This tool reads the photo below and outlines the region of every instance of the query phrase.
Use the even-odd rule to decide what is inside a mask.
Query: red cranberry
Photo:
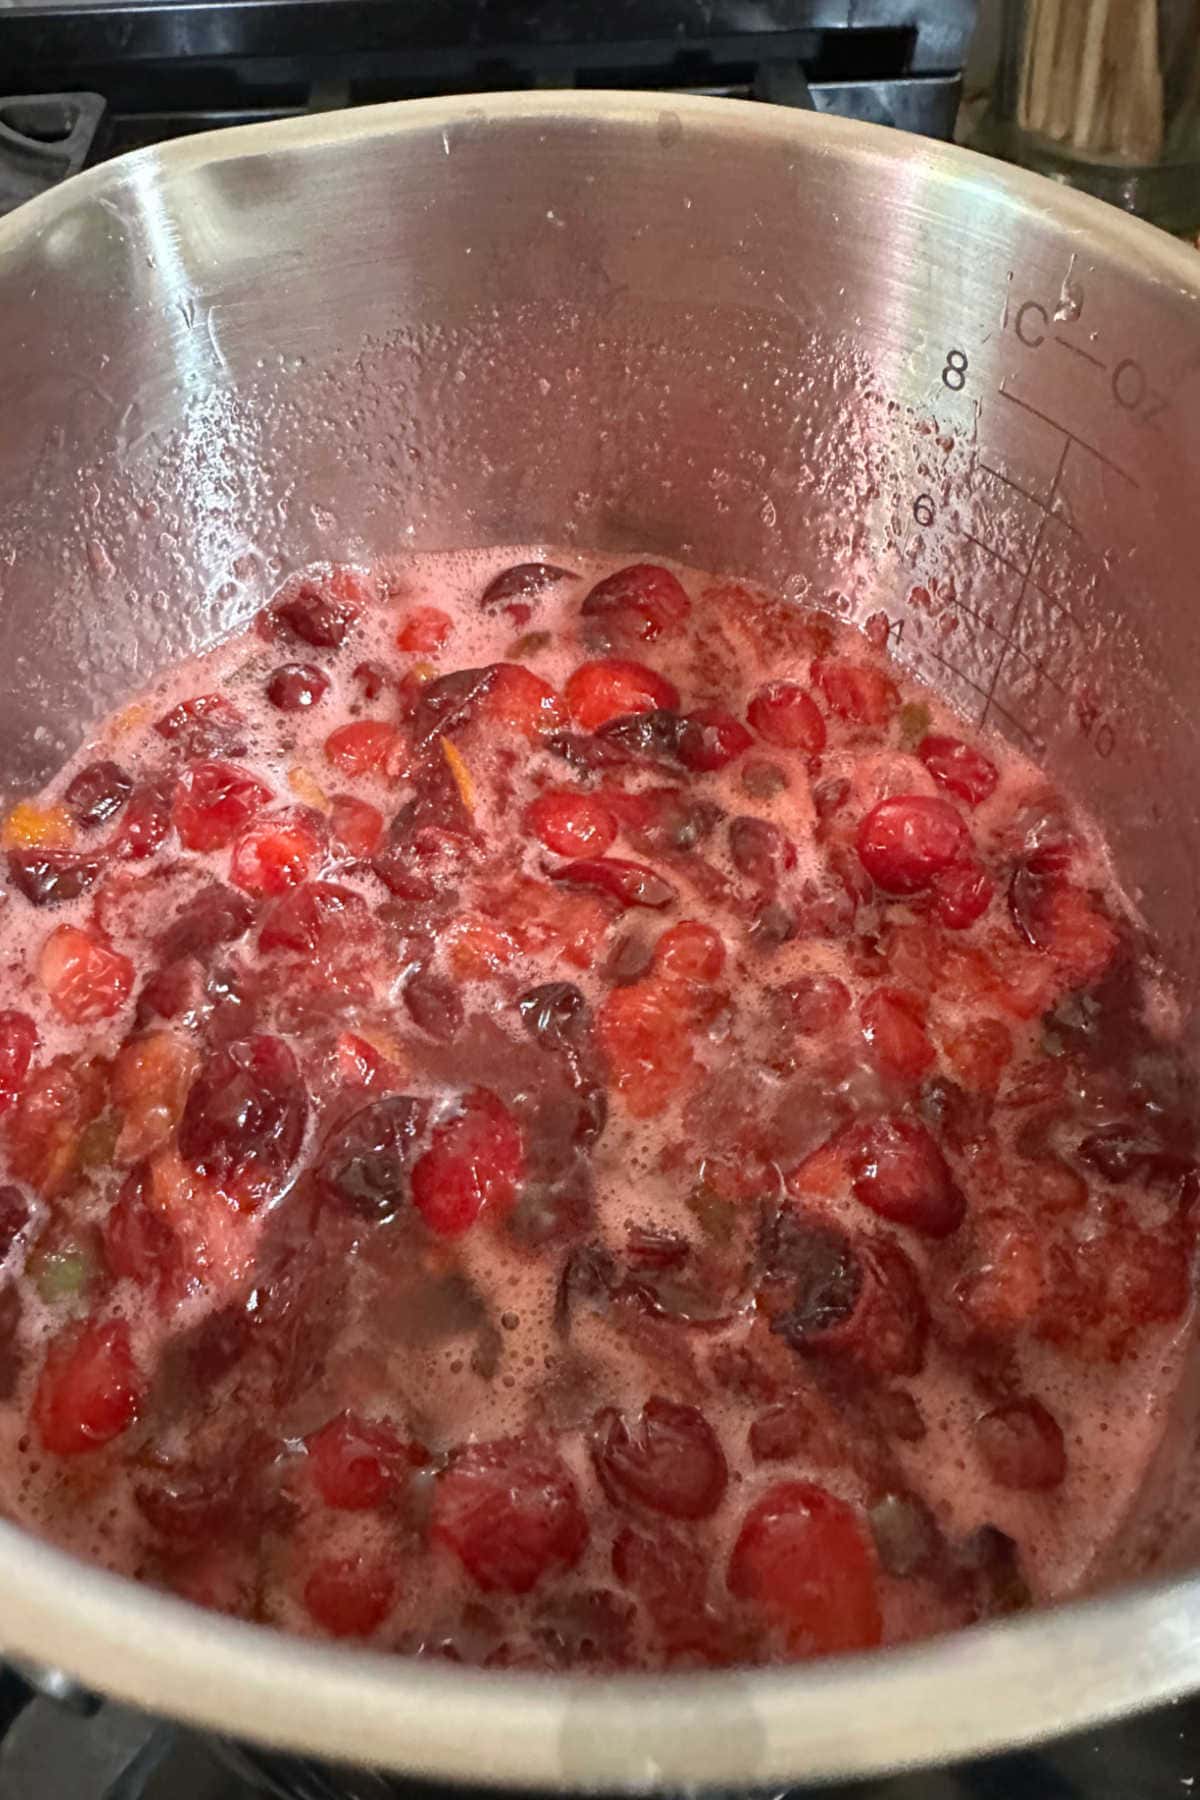
[[[136,1417],[141,1397],[141,1381],[132,1357],[128,1327],[123,1321],[95,1322],[69,1327],[51,1342],[33,1400],[33,1421],[43,1448],[55,1455],[68,1456],[95,1450],[123,1433]]]
[[[678,750],[679,758],[687,768],[700,772],[718,771],[752,748],[753,738],[741,721],[719,708],[709,707],[696,710],[685,715]]]
[[[997,785],[999,777],[996,765],[976,747],[952,736],[927,735],[919,745],[917,753],[938,784],[971,806],[977,806],[990,797]]]
[[[101,857],[67,850],[44,848],[9,850],[7,860],[8,872],[13,884],[35,907],[53,905],[76,899],[92,887],[104,867]]]
[[[525,813],[525,825],[545,846],[558,855],[577,858],[604,855],[617,835],[617,822],[611,809],[598,796],[563,790],[555,790],[538,795],[530,804]]]
[[[268,611],[271,619],[313,647],[337,649],[341,646],[358,615],[358,607],[348,600],[336,598],[310,582],[303,582],[291,596],[274,602]]]
[[[585,598],[581,610],[584,621],[598,626],[605,635],[616,641],[638,640],[651,641],[683,624],[690,613],[691,604],[685,589],[672,573],[659,565],[644,563],[629,566],[603,579],[594,586]]]
[[[204,960],[220,945],[237,940],[247,932],[255,916],[254,905],[243,895],[215,883],[203,889],[177,912],[173,921],[158,940],[157,948],[169,963],[188,956]]]
[[[299,1154],[308,1114],[308,1102],[294,1054],[280,1038],[261,1035],[230,1043],[207,1057],[188,1097],[178,1136],[180,1155],[200,1173],[210,1178],[242,1208],[249,1211],[278,1190]]]
[[[310,1574],[304,1588],[304,1604],[315,1623],[335,1638],[368,1637],[382,1624],[395,1603],[396,1583],[393,1571],[381,1561],[359,1554],[344,1556],[328,1556],[321,1560]]]
[[[924,1030],[924,1003],[913,993],[885,986],[864,997],[860,1007],[863,1034],[881,1071],[905,1082],[915,1083],[934,1061],[934,1051]]]
[[[584,663],[570,676],[565,689],[565,700],[572,719],[583,731],[594,732],[608,721],[625,715],[663,710],[674,713],[679,707],[679,692],[667,679],[642,664],[611,658]]]
[[[72,779],[64,794],[65,804],[77,824],[85,831],[111,820],[126,803],[133,789],[132,779],[119,765],[109,759],[89,764]]]
[[[330,684],[328,676],[313,664],[289,663],[278,668],[268,680],[267,696],[271,704],[279,710],[286,712],[306,710],[316,705],[327,694]]]
[[[743,815],[732,820],[729,827],[730,853],[735,868],[750,879],[761,892],[774,892],[785,874],[796,865],[796,850],[794,844],[776,824],[755,816]]]
[[[464,1008],[460,989],[452,979],[427,966],[420,966],[408,977],[401,992],[405,1010],[422,1031],[441,1042],[450,1042],[460,1033],[464,1022]]]
[[[880,801],[862,820],[857,836],[857,854],[872,880],[886,892],[901,895],[915,894],[928,887],[935,877],[971,855],[971,837],[960,815],[946,801],[921,795],[901,795]]]
[[[113,1277],[129,1279],[142,1288],[154,1288],[163,1298],[171,1291],[182,1271],[181,1251],[177,1235],[166,1218],[147,1204],[145,1175],[136,1169],[124,1181],[104,1223],[102,1240],[106,1264]]]
[[[849,722],[876,727],[887,724],[899,707],[899,693],[894,683],[880,670],[874,667],[847,663],[831,658],[822,658],[814,662],[811,669],[812,680],[820,690],[831,711]]]
[[[878,1215],[930,1237],[941,1238],[951,1233],[962,1223],[965,1201],[936,1142],[919,1122],[894,1114],[848,1128],[843,1141],[856,1197]]]
[[[639,1419],[631,1422],[613,1410],[597,1416],[591,1439],[592,1458],[601,1484],[614,1504],[642,1506],[680,1520],[710,1517],[720,1504],[728,1479],[725,1457],[712,1427],[697,1408],[653,1395],[646,1403]]]
[[[754,731],[769,743],[815,755],[824,749],[826,742],[826,723],[811,697],[805,690],[790,682],[776,681],[759,690],[750,700],[747,717]]]
[[[275,901],[264,913],[258,940],[260,949],[266,952],[282,950],[300,957],[325,960],[348,941],[362,940],[370,925],[366,902],[358,891],[330,882],[316,881],[303,884]]]
[[[531,562],[514,566],[501,572],[484,588],[480,603],[484,611],[497,611],[512,603],[539,597],[548,588],[564,581],[576,578],[575,572],[552,565],[538,562]]]
[[[569,1571],[581,1560],[589,1539],[588,1521],[571,1472],[553,1448],[535,1437],[474,1443],[460,1450],[437,1481],[430,1535],[459,1559],[478,1587],[486,1591],[523,1595],[549,1574]]]
[[[220,761],[200,761],[186,769],[176,785],[172,813],[175,826],[181,840],[187,848],[204,852],[228,847],[243,826],[270,802],[271,791],[247,769],[234,764]]]
[[[38,1043],[38,1035],[36,1025],[30,1016],[20,1011],[10,1009],[0,1011],[0,1116],[13,1106],[23,1090],[33,1055]]]
[[[999,1485],[1017,1489],[1042,1491],[1059,1486],[1065,1477],[1067,1464],[1062,1431],[1048,1410],[1035,1398],[1010,1400],[978,1418],[975,1427],[976,1444],[989,1474]]]
[[[818,1036],[834,1030],[849,1013],[851,1005],[850,991],[838,977],[823,975],[807,975],[774,990],[779,1013],[798,1034],[805,1037]]]
[[[726,1581],[733,1596],[754,1605],[763,1616],[784,1631],[791,1654],[804,1657],[871,1648],[882,1640],[882,1623],[876,1562],[856,1512],[845,1502],[810,1482],[787,1482],[773,1486],[747,1511],[730,1557]]]
[[[669,905],[676,899],[676,890],[672,884],[645,865],[614,858],[595,858],[571,862],[553,872],[552,880],[573,886],[587,888],[616,899],[623,908],[636,906],[659,910]]]
[[[168,778],[158,778],[135,785],[118,830],[108,845],[113,854],[122,859],[143,860],[153,855],[165,841],[171,829],[174,783]]]
[[[520,1131],[505,1106],[492,1091],[478,1087],[464,1096],[459,1113],[435,1128],[431,1147],[419,1158],[412,1175],[412,1199],[430,1229],[440,1236],[456,1237],[469,1229],[484,1209],[499,1217],[511,1210],[524,1161],[524,1150]]]
[[[70,1024],[90,1023],[110,1016],[120,1009],[131,992],[134,973],[132,962],[114,949],[98,932],[62,924],[48,936],[39,954],[38,974],[58,1015]]]
[[[186,759],[244,755],[246,750],[246,722],[239,710],[219,693],[194,697],[179,704],[156,722],[154,730]]]
[[[934,915],[948,928],[958,930],[967,928],[986,912],[994,893],[994,885],[986,870],[972,860],[966,860],[934,875],[931,885]]]
[[[406,1446],[391,1427],[382,1422],[366,1421],[345,1410],[307,1439],[306,1445],[315,1485],[325,1504],[337,1510],[357,1511],[373,1509],[395,1494],[405,1479],[410,1461]]]

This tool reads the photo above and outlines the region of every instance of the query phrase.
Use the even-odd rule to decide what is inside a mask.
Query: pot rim
[[[209,1612],[97,1568],[0,1521],[0,1647],[144,1709],[262,1744],[449,1781],[585,1790],[752,1786],[873,1774],[995,1750],[1090,1725],[1177,1697],[1200,1684],[1200,1578],[1164,1581],[898,1649],[810,1665],[719,1673],[593,1678],[488,1672],[315,1643]],[[960,192],[964,209],[1006,202],[1052,221],[1089,248],[1100,248],[1142,279],[1200,299],[1200,260],[1195,251],[1105,204],[965,150],[838,118],[722,99],[579,91],[457,97],[407,102],[210,133],[135,152],[75,178],[0,220],[0,263],[84,203],[106,200],[114,213],[149,180],[234,159],[313,151],[348,140],[432,134],[466,122],[532,127],[566,120],[654,132],[668,116],[687,130],[743,141],[789,142],[863,166],[903,169],[908,186]]]

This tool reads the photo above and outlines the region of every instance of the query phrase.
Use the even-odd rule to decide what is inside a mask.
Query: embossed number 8
[[[947,355],[947,360],[942,372],[942,381],[947,388],[957,392],[964,389],[969,362],[965,353],[958,349],[951,349]]]

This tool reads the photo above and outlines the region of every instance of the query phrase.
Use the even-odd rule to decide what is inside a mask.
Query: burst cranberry
[[[928,735],[919,744],[917,753],[938,784],[971,806],[977,806],[989,798],[997,786],[999,775],[995,764],[977,748],[952,736]]]
[[[331,844],[353,858],[370,858],[378,850],[383,838],[384,826],[383,816],[377,808],[352,795],[337,795],[333,797],[329,823]]]
[[[938,919],[950,929],[960,930],[969,927],[986,912],[994,893],[994,885],[986,870],[972,860],[966,860],[942,871],[934,876],[931,885],[933,910]]]
[[[890,1115],[848,1128],[843,1143],[856,1197],[878,1215],[937,1239],[953,1232],[962,1221],[966,1203],[937,1144],[921,1124],[899,1115]]]
[[[169,779],[162,778],[135,785],[118,829],[108,846],[113,854],[122,859],[143,860],[153,855],[165,841],[171,829],[174,785]]]
[[[819,1036],[836,1028],[851,1010],[851,995],[846,985],[836,977],[816,974],[803,976],[776,990],[779,1011],[790,1027],[803,1037]]]
[[[818,755],[826,745],[826,729],[824,719],[809,694],[799,686],[785,681],[776,681],[759,690],[750,701],[747,714],[750,725],[757,734],[771,744]]]
[[[241,829],[271,800],[270,790],[246,768],[222,761],[203,761],[192,764],[181,776],[176,786],[172,811],[173,821],[180,838],[187,848],[203,852],[227,848]]]
[[[880,1069],[906,1082],[916,1082],[934,1061],[934,1052],[924,1029],[924,1005],[916,995],[896,988],[880,988],[865,997],[860,1007],[860,1017],[864,1036]]]
[[[700,772],[710,772],[722,769],[742,755],[752,746],[753,740],[745,726],[734,716],[718,708],[708,706],[685,715],[678,745],[678,756],[687,768]]]
[[[85,831],[112,820],[126,803],[133,789],[132,778],[117,764],[109,759],[90,763],[75,776],[65,791],[64,801],[75,822]]]
[[[501,1101],[491,1091],[478,1087],[465,1095],[459,1113],[435,1128],[431,1147],[419,1158],[412,1175],[412,1199],[428,1226],[439,1236],[457,1236],[468,1230],[484,1210],[501,1217],[511,1209],[525,1158],[520,1130]]]
[[[24,1088],[33,1054],[38,1042],[37,1028],[33,1020],[25,1013],[11,1009],[0,1011],[0,1115],[8,1111],[15,1103]]]
[[[468,1445],[455,1456],[439,1478],[434,1499],[430,1536],[460,1560],[478,1587],[485,1591],[525,1594],[547,1575],[569,1571],[581,1560],[589,1538],[588,1521],[571,1473],[553,1448],[536,1438],[512,1438]]]
[[[1009,888],[1009,907],[1015,925],[1027,942],[1039,950],[1047,952],[1072,985],[1084,986],[1099,979],[1112,961],[1118,946],[1117,932],[1105,914],[1083,889],[1063,878],[1055,861],[1038,856],[1018,863]]]
[[[712,1427],[697,1408],[653,1395],[645,1404],[640,1418],[631,1422],[613,1410],[599,1414],[591,1438],[592,1458],[601,1483],[612,1502],[624,1506],[632,1504],[679,1519],[701,1519],[717,1511],[728,1480],[726,1460]]]
[[[872,726],[885,726],[899,707],[899,695],[895,684],[879,669],[869,666],[850,664],[834,659],[820,659],[812,664],[811,676],[830,709],[841,718],[854,723]]]
[[[661,566],[647,563],[631,565],[603,579],[592,588],[583,601],[582,617],[613,639],[651,641],[683,624],[690,613],[691,604],[685,589],[675,576]]]
[[[111,1070],[112,1097],[122,1116],[121,1128],[115,1148],[115,1159],[122,1164],[136,1162],[163,1148],[180,1119],[198,1056],[189,1038],[159,1029],[128,1039],[118,1052]]]
[[[268,611],[271,620],[315,648],[340,648],[358,615],[358,607],[351,599],[320,588],[312,581],[304,581],[288,596],[275,601]]]
[[[132,1356],[127,1326],[121,1320],[71,1327],[54,1339],[49,1347],[34,1395],[32,1417],[43,1448],[60,1457],[96,1450],[124,1432],[136,1417],[141,1397],[141,1381]]]
[[[405,1444],[386,1423],[365,1421],[348,1411],[340,1413],[307,1440],[307,1450],[315,1484],[325,1504],[335,1509],[353,1511],[374,1509],[396,1492],[403,1481],[409,1459]]]
[[[34,848],[10,850],[6,861],[12,884],[35,906],[53,905],[76,899],[91,888],[101,873],[104,865],[100,857],[63,849]]]
[[[748,1510],[731,1553],[726,1579],[732,1595],[749,1603],[783,1632],[794,1656],[817,1656],[873,1647],[881,1641],[882,1629],[877,1564],[855,1509],[821,1488],[809,1482],[788,1482],[773,1486]]]
[[[485,587],[479,604],[486,611],[496,611],[514,602],[530,600],[539,596],[548,588],[564,581],[576,578],[575,572],[545,563],[534,562],[516,565],[501,572]]]
[[[394,1574],[381,1560],[361,1554],[330,1556],[321,1560],[308,1576],[304,1589],[304,1604],[314,1622],[335,1638],[368,1637],[381,1626],[396,1602],[396,1583]]]
[[[974,1092],[995,1094],[1004,1071],[1013,1057],[1013,1037],[1007,1026],[997,1019],[983,1017],[966,1021],[956,1028],[944,1033],[942,1041],[946,1057],[957,1078],[966,1087]]]
[[[725,946],[718,932],[713,928],[694,921],[682,921],[662,934],[654,948],[654,966],[664,978],[710,983],[720,976],[726,960]]]
[[[325,740],[324,753],[326,760],[344,774],[354,777],[362,777],[381,772],[391,777],[400,773],[407,747],[403,734],[395,727],[381,720],[364,719],[350,722],[338,728]]]
[[[248,899],[217,883],[203,889],[181,908],[158,941],[158,948],[169,962],[189,956],[205,961],[218,946],[235,941],[247,933],[254,918],[254,908]]]
[[[554,871],[552,879],[572,886],[591,889],[617,900],[622,908],[643,907],[658,910],[670,905],[676,899],[676,890],[671,883],[644,865],[615,858],[594,858],[574,861]]]
[[[267,683],[267,696],[270,703],[280,711],[291,712],[307,710],[318,704],[328,691],[330,684],[328,676],[313,664],[288,663],[275,670]]]
[[[752,815],[743,815],[732,820],[729,829],[730,855],[735,868],[763,892],[774,892],[784,875],[796,865],[796,849],[790,838],[774,823]]]
[[[293,1053],[279,1038],[261,1035],[230,1043],[207,1057],[192,1087],[178,1132],[179,1151],[185,1162],[210,1179],[243,1210],[251,1210],[279,1189],[300,1152],[309,1105]]]
[[[64,924],[56,928],[44,942],[39,959],[39,976],[59,1017],[74,1025],[89,1023],[111,1016],[125,1003],[132,989],[134,970],[130,960],[114,950],[97,932]]]
[[[154,729],[183,757],[188,759],[243,755],[246,749],[246,722],[239,710],[219,693],[194,697],[179,704],[156,722]]]
[[[230,878],[236,887],[258,898],[274,897],[296,887],[307,879],[323,855],[324,848],[320,817],[297,808],[270,817],[243,833],[234,844],[230,865]]]
[[[182,1265],[179,1242],[171,1226],[165,1218],[147,1204],[147,1185],[143,1172],[135,1170],[126,1178],[104,1222],[102,1240],[105,1262],[113,1277],[129,1279],[142,1288],[154,1288],[162,1298],[169,1294],[179,1277]]]
[[[672,683],[644,665],[611,657],[582,664],[570,677],[565,687],[565,700],[572,719],[582,730],[593,732],[610,720],[632,714],[653,712],[657,710],[678,711],[679,693]]]
[[[453,629],[453,621],[444,610],[430,606],[420,606],[413,609],[402,622],[396,634],[396,645],[402,652],[419,655],[434,655],[444,647]]]
[[[861,821],[856,842],[859,859],[874,882],[887,893],[910,895],[926,889],[934,878],[969,856],[971,848],[970,835],[960,815],[945,801],[920,795],[902,795],[880,801]]]
[[[547,734],[561,729],[564,722],[562,705],[554,687],[522,665],[514,663],[499,663],[491,666],[478,708],[479,718],[493,731],[512,734],[535,743]]]
[[[7,1257],[20,1233],[30,1219],[30,1204],[20,1189],[10,1184],[0,1185],[0,1262]]]
[[[343,1123],[323,1147],[316,1168],[317,1187],[323,1199],[342,1208],[349,1215],[369,1223],[387,1223],[401,1211],[409,1196],[409,1168],[427,1124],[430,1102],[405,1095],[389,1095],[368,1104]]]
[[[265,912],[258,940],[260,949],[266,952],[283,950],[299,956],[325,960],[346,944],[362,940],[368,932],[370,924],[366,902],[357,891],[334,883],[317,881],[303,884],[274,902]]]
[[[420,1029],[439,1041],[450,1042],[459,1034],[464,1022],[464,1005],[458,986],[451,978],[424,964],[416,968],[404,983],[402,998],[406,1011]]]
[[[617,822],[610,808],[598,797],[569,790],[555,790],[538,795],[525,811],[525,827],[555,854],[572,858],[599,857],[610,847],[617,834]]]
[[[899,1245],[884,1237],[851,1236],[838,1226],[817,1220],[803,1204],[784,1206],[763,1236],[763,1277],[757,1305],[770,1322],[772,1332],[802,1354],[849,1361],[877,1375],[914,1375],[923,1368],[930,1317],[917,1272]]]
[[[1059,1486],[1065,1477],[1067,1464],[1062,1431],[1048,1410],[1035,1398],[1010,1400],[978,1418],[975,1427],[976,1443],[985,1466],[994,1481],[1008,1488],[1042,1491]]]

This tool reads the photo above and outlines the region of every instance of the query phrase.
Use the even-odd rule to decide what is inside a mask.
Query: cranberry
[[[521,1133],[505,1106],[492,1091],[478,1087],[464,1095],[459,1112],[435,1128],[430,1148],[419,1158],[412,1175],[412,1200],[431,1230],[440,1236],[457,1236],[468,1230],[484,1210],[501,1217],[512,1208],[525,1158]]]
[[[996,765],[976,747],[952,736],[928,735],[919,744],[917,753],[938,784],[971,806],[977,806],[990,797],[998,784],[999,776]]]
[[[400,772],[407,750],[407,743],[403,735],[395,726],[380,720],[365,719],[350,722],[334,730],[324,742],[325,759],[343,774],[359,778],[381,772],[391,776]]]
[[[251,1210],[279,1189],[299,1154],[308,1115],[308,1102],[294,1054],[278,1037],[259,1035],[228,1044],[208,1055],[191,1089],[179,1130],[179,1151],[185,1162],[212,1180],[243,1210]]]
[[[616,899],[623,908],[636,906],[659,910],[673,903],[677,896],[674,886],[645,865],[614,858],[594,858],[573,861],[553,872],[552,880],[573,886],[591,889]]]
[[[810,695],[801,687],[786,681],[776,681],[759,690],[750,700],[747,716],[752,729],[768,743],[817,755],[824,749],[826,742],[825,722]]]
[[[751,815],[742,815],[732,820],[729,827],[730,855],[735,868],[750,879],[759,890],[768,893],[774,892],[784,876],[796,864],[796,849],[790,838],[774,823]]]
[[[748,1602],[785,1633],[792,1656],[816,1656],[872,1647],[881,1641],[882,1628],[877,1569],[873,1553],[853,1507],[810,1482],[786,1482],[772,1487],[747,1511],[729,1559],[727,1585],[734,1597]]]
[[[7,857],[8,873],[13,884],[36,907],[52,905],[76,899],[91,888],[101,873],[104,865],[100,857],[79,852],[49,848],[11,849]]]
[[[726,1461],[719,1442],[707,1420],[697,1408],[653,1395],[646,1403],[638,1420],[631,1423],[613,1410],[598,1414],[592,1433],[591,1451],[598,1478],[612,1502],[619,1505],[638,1505],[677,1519],[698,1519],[710,1516],[720,1504],[728,1479]]]
[[[19,1188],[10,1184],[0,1186],[0,1261],[7,1257],[20,1233],[28,1222],[30,1215],[30,1204]]]
[[[565,687],[565,700],[572,720],[584,731],[594,732],[608,721],[630,714],[651,712],[659,709],[675,713],[679,705],[679,692],[667,679],[642,664],[613,658],[606,658],[582,664],[570,677]]]
[[[227,1533],[238,1514],[237,1469],[232,1466],[196,1467],[185,1464],[170,1464],[153,1469],[153,1478],[141,1480],[133,1488],[133,1499],[139,1513],[157,1536],[176,1548],[190,1548],[211,1542]]]
[[[57,1013],[70,1024],[90,1023],[111,1016],[125,1003],[132,989],[134,969],[129,959],[112,949],[99,933],[66,924],[56,928],[44,942],[39,958],[39,976]]]
[[[362,941],[371,923],[366,902],[358,891],[330,882],[316,881],[303,884],[274,902],[264,914],[257,943],[264,952],[283,950],[300,957],[325,960],[347,942]]]
[[[428,1118],[429,1102],[406,1095],[391,1095],[375,1100],[351,1116],[324,1145],[315,1171],[321,1196],[367,1222],[387,1223],[399,1214],[409,1197],[409,1168]]]
[[[476,1584],[485,1591],[524,1595],[549,1574],[569,1571],[581,1560],[589,1539],[588,1522],[573,1477],[555,1449],[536,1437],[525,1437],[469,1444],[457,1453],[437,1481],[430,1532],[432,1540],[448,1548],[460,1560]]]
[[[319,648],[340,648],[358,615],[358,607],[350,600],[323,591],[312,582],[303,581],[289,597],[275,601],[268,611],[271,619],[311,646]]]
[[[328,676],[314,665],[303,663],[287,663],[276,669],[269,679],[266,692],[269,702],[280,711],[291,712],[307,710],[316,705],[328,692],[330,684]]]
[[[617,1670],[631,1663],[636,1609],[610,1589],[586,1589],[551,1594],[538,1606],[531,1635],[554,1669]]]
[[[324,826],[320,816],[301,808],[293,808],[269,816],[242,833],[234,844],[230,864],[230,878],[234,886],[257,898],[268,898],[280,895],[306,881],[324,856]]]
[[[946,801],[921,795],[901,795],[880,801],[861,821],[856,842],[859,859],[874,882],[887,893],[910,895],[926,889],[935,878],[970,855],[970,835],[960,815]]]
[[[509,604],[538,597],[549,587],[576,578],[575,572],[545,563],[533,562],[516,565],[501,572],[484,588],[480,603],[484,611],[497,611]]]
[[[863,1035],[871,1049],[876,1062],[883,1072],[906,1082],[916,1082],[934,1061],[934,1052],[924,1029],[924,1003],[914,994],[898,988],[878,988],[865,997],[860,1007]]]
[[[851,1237],[839,1227],[810,1218],[803,1209],[789,1205],[779,1213],[764,1241],[765,1275],[758,1303],[771,1322],[771,1331],[802,1353],[846,1358],[876,1374],[913,1375],[923,1367],[928,1329],[928,1310],[915,1268],[897,1245],[883,1238]]]
[[[1012,1034],[1006,1025],[994,1018],[981,1017],[966,1021],[961,1025],[942,1034],[943,1049],[954,1074],[967,1089],[979,1093],[994,1094],[998,1088],[1005,1069],[1012,1059],[1014,1048]]]
[[[314,1622],[335,1638],[368,1637],[381,1626],[396,1602],[396,1583],[393,1571],[381,1561],[361,1554],[343,1556],[327,1556],[319,1562],[309,1575],[304,1588],[304,1604]]]
[[[90,764],[77,773],[65,790],[64,801],[75,822],[85,831],[111,820],[126,803],[133,789],[132,779],[118,764],[110,760],[102,760]]]
[[[174,783],[167,778],[158,778],[141,783],[134,787],[119,828],[108,846],[113,854],[122,859],[143,860],[153,855],[165,841],[171,828]]]
[[[751,749],[753,740],[748,730],[737,718],[719,708],[709,707],[696,710],[684,716],[678,749],[679,758],[687,768],[700,772],[718,771]]]
[[[402,652],[419,655],[434,655],[443,648],[453,629],[453,620],[444,610],[430,606],[418,606],[407,615],[396,634],[396,645]]]
[[[652,765],[677,761],[685,721],[678,712],[656,706],[650,710],[624,714],[608,720],[597,729],[597,741],[632,762]],[[649,799],[643,794],[614,796],[614,802],[621,806],[621,816],[626,824],[641,824],[640,809]]]
[[[37,1385],[31,1414],[42,1446],[54,1455],[67,1456],[95,1450],[123,1433],[137,1416],[141,1395],[141,1382],[131,1354],[128,1327],[121,1321],[92,1321],[80,1327],[71,1326],[51,1342]]]
[[[774,991],[778,1013],[796,1033],[804,1037],[819,1036],[834,1030],[848,1015],[851,1005],[850,991],[838,977],[817,974],[802,976]]]
[[[379,698],[392,685],[392,671],[377,661],[365,660],[358,663],[352,671],[352,679],[355,683],[363,700],[369,703]]]
[[[998,1484],[1010,1488],[1041,1491],[1059,1486],[1065,1477],[1067,1465],[1062,1431],[1048,1410],[1035,1398],[1009,1400],[981,1416],[975,1426],[976,1443],[987,1471]]]
[[[833,712],[849,722],[872,726],[886,725],[899,707],[899,695],[895,685],[881,670],[873,667],[853,664],[830,658],[821,658],[813,663],[810,676]]]
[[[339,850],[354,858],[371,858],[380,847],[384,830],[384,817],[377,808],[352,795],[334,795],[329,822],[330,839],[335,850]]]
[[[545,1049],[573,1053],[585,1047],[591,1035],[590,1011],[582,991],[574,984],[563,982],[550,982],[529,991],[517,1002],[522,1021],[530,1035]]]
[[[222,761],[203,761],[192,764],[180,777],[175,790],[172,813],[174,824],[181,840],[187,848],[204,852],[228,847],[243,826],[271,800],[270,790],[247,769]]]
[[[525,827],[555,854],[568,857],[603,856],[617,835],[617,822],[610,808],[599,797],[567,790],[555,790],[536,796],[525,812]]]
[[[38,1044],[37,1028],[32,1018],[20,1011],[9,1009],[0,1011],[0,1116],[12,1108],[24,1088],[33,1054]]]
[[[966,929],[985,913],[994,894],[994,884],[985,869],[974,861],[966,860],[942,871],[934,876],[931,885],[933,910],[937,918],[950,929]]]
[[[721,975],[726,959],[725,945],[718,932],[712,927],[693,921],[682,921],[662,934],[654,948],[654,965],[664,979],[706,983],[713,982]]]
[[[158,950],[170,963],[185,957],[195,957],[203,961],[220,945],[236,941],[248,931],[256,913],[252,903],[242,895],[217,883],[203,889],[177,912],[174,919],[158,940]]]
[[[941,1238],[956,1230],[965,1215],[965,1201],[936,1142],[920,1123],[900,1115],[890,1115],[848,1128],[843,1142],[856,1196],[866,1207],[895,1223],[902,1224],[926,1236]]]
[[[179,704],[156,722],[154,729],[183,757],[189,759],[244,755],[247,747],[245,718],[235,706],[218,693],[195,697]]]
[[[464,1008],[460,990],[452,979],[427,966],[420,966],[408,977],[401,992],[405,1009],[418,1027],[432,1037],[443,1042],[452,1041],[461,1031],[464,1021]]]
[[[314,1481],[324,1503],[337,1510],[357,1511],[373,1509],[395,1494],[404,1479],[409,1462],[408,1449],[389,1424],[363,1420],[347,1410],[333,1418],[305,1441]]]
[[[683,624],[690,613],[691,604],[685,589],[672,573],[659,565],[645,563],[628,566],[601,580],[586,594],[581,611],[585,623],[595,623],[610,639],[651,641]]]
[[[104,1222],[102,1238],[105,1261],[113,1277],[132,1280],[138,1287],[155,1290],[165,1299],[177,1282],[183,1268],[179,1242],[167,1218],[147,1204],[145,1174],[135,1169],[124,1181]]]

